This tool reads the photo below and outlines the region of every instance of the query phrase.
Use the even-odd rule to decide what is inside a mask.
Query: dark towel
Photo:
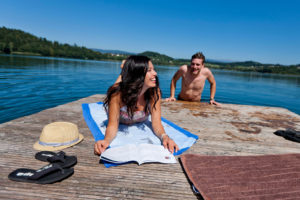
[[[191,154],[186,154],[181,157],[181,162],[186,173],[191,182],[205,200],[230,199],[252,200],[253,199],[278,199],[282,200],[287,199],[300,199],[300,154],[269,155],[259,156],[206,156]]]
[[[283,130],[278,130],[275,132],[273,133],[279,136],[281,136],[288,140],[294,141],[296,142],[300,142],[300,131],[296,131],[292,129],[286,129],[285,131]]]

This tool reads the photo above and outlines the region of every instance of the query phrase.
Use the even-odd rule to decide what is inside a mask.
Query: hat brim
[[[76,142],[69,145],[57,146],[46,146],[39,144],[38,140],[33,146],[34,149],[42,151],[55,151],[64,149],[70,147],[79,143],[84,139],[84,136],[83,135],[79,133],[79,140]]]

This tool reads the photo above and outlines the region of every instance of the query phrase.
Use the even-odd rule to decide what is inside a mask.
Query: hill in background
[[[1,27],[0,30],[0,53],[11,54],[19,54],[43,56],[73,58],[95,60],[123,60],[130,54],[135,54],[129,52],[116,50],[91,49],[81,46],[82,47],[76,45],[62,44],[56,41],[50,41],[45,38],[35,36],[20,30]],[[250,71],[268,73],[295,74],[300,75],[300,64],[288,66],[276,64],[264,64],[252,61],[240,62],[221,62],[207,59],[206,66],[211,68],[218,69],[245,71]],[[154,64],[167,65],[173,65],[178,66],[190,63],[190,59],[175,59],[169,56],[155,52],[147,51],[137,55],[144,55],[150,57]]]
[[[17,54],[34,55],[45,56],[58,57],[73,58],[95,60],[121,60],[126,58],[126,56],[114,56],[110,54],[105,54],[98,52],[92,50],[85,47],[81,47],[76,45],[62,44],[56,41],[50,41],[45,38],[35,36],[29,33],[19,30],[6,28],[5,26],[0,29],[0,52],[8,54]]]
[[[105,54],[108,53],[106,54],[111,54],[118,55],[116,54],[123,55],[134,55],[138,53],[134,53],[120,50],[110,50],[102,49],[92,48],[91,50]]]

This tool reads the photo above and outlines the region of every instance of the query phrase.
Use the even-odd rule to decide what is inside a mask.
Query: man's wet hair
[[[191,60],[196,59],[202,59],[204,64],[205,60],[205,57],[202,52],[199,52],[195,53],[193,56],[192,54]]]

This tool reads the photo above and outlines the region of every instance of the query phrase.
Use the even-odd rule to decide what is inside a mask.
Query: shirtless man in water
[[[209,69],[204,66],[205,56],[200,52],[193,55],[191,59],[191,66],[184,65],[180,67],[173,77],[171,83],[171,93],[170,97],[165,100],[168,101],[176,101],[175,94],[176,82],[182,77],[182,82],[181,91],[178,97],[178,100],[193,101],[200,101],[202,92],[205,84],[206,78],[210,84],[210,104],[217,105],[221,105],[214,100],[216,89],[216,83],[214,77],[212,73]]]

